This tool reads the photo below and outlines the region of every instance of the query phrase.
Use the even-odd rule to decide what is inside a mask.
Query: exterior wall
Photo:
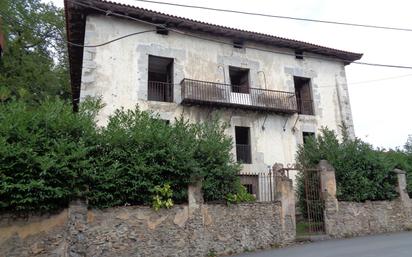
[[[141,207],[125,207],[101,211],[93,210],[89,211],[88,246],[87,256],[165,256],[205,256],[212,251],[222,254],[240,253],[247,249],[252,249],[266,248],[292,241],[294,238],[283,238],[282,233],[282,227],[280,223],[280,205],[276,203],[258,203],[256,204],[245,204],[228,206],[224,205],[202,205],[198,208],[193,210],[185,206],[177,206],[170,210],[162,210],[156,212],[149,208]]]
[[[410,210],[406,209],[404,205],[402,205],[401,201],[377,201],[375,202],[356,203],[354,202],[339,202],[339,209],[332,211],[327,209],[325,223],[327,227],[328,234],[333,237],[341,238],[343,237],[364,235],[407,230],[412,229],[412,220],[410,216]]]
[[[58,214],[50,215],[21,217],[17,217],[14,215],[6,215],[4,214],[0,216],[0,256],[9,257],[39,256],[56,257],[65,256],[65,252],[67,247],[66,239],[68,234],[66,229],[68,222],[68,213],[66,209]]]
[[[406,172],[395,168],[394,172],[397,177],[397,191],[399,195],[398,199],[391,201],[367,201],[363,203],[357,202],[350,202],[338,201],[336,197],[336,187],[335,170],[327,161],[321,160],[318,166],[321,173],[321,189],[325,203],[324,217],[325,227],[325,232],[330,236],[338,238],[371,234],[408,230],[412,230],[412,208],[411,201],[407,193],[406,186]]]
[[[199,204],[194,206],[188,205],[180,205],[168,210],[164,209],[156,211],[148,207],[136,206],[113,208],[102,210],[87,210],[87,205],[79,202],[55,216],[43,217],[31,216],[25,220],[3,217],[0,226],[0,256],[15,257],[37,256],[48,257],[81,257],[92,256],[97,257],[120,256],[124,257],[153,256],[197,256],[202,257],[212,252],[220,254],[240,253],[246,250],[253,250],[287,244],[294,240],[294,226],[282,226],[281,202],[230,205],[232,206]]]
[[[342,62],[307,58],[298,60],[293,56],[271,53],[250,49],[237,49],[232,46],[181,35],[171,32],[167,35],[158,35],[154,31],[120,40],[108,45],[96,48],[84,48],[81,100],[88,96],[101,96],[106,106],[101,112],[98,118],[101,125],[106,123],[109,115],[119,107],[134,108],[137,103],[142,110],[152,110],[159,113],[162,119],[172,120],[182,114],[193,122],[204,121],[217,114],[232,126],[226,132],[234,137],[234,126],[247,126],[251,128],[252,164],[245,164],[242,172],[263,172],[274,163],[293,163],[297,145],[302,142],[302,131],[315,132],[323,125],[339,132],[339,126],[343,120],[349,125],[353,135],[353,128],[344,67]],[[189,107],[181,106],[180,81],[184,78],[188,78],[213,82],[228,83],[229,77],[229,65],[250,69],[250,83],[252,87],[294,92],[293,76],[311,77],[315,116],[266,114],[261,112],[243,111],[231,108]],[[148,55],[174,58],[174,103],[147,101]],[[88,16],[86,23],[85,44],[98,44],[129,33],[153,29],[153,27],[135,22],[104,16]],[[292,49],[280,49],[261,45],[245,44],[249,46],[264,48],[274,51],[280,51],[294,53]],[[266,86],[264,80],[263,71],[266,77]],[[223,37],[218,40],[228,40]]]

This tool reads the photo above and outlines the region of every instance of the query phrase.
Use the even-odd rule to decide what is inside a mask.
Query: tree
[[[3,57],[0,63],[0,101],[4,101],[12,97],[21,98],[30,102],[38,102],[50,96],[59,96],[63,98],[69,98],[70,94],[69,87],[67,54],[65,41],[64,22],[63,10],[51,4],[42,3],[40,0],[4,0],[0,2],[0,14],[2,18],[2,28],[5,36],[6,46]]]
[[[410,154],[412,155],[412,134],[410,135],[409,135],[407,140],[404,146],[405,151]]]

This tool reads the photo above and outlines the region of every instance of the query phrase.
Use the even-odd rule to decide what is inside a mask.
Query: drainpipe
[[[260,74],[258,73],[262,73],[264,78],[265,91],[266,90],[267,90],[266,76],[265,75],[264,71],[259,71],[256,73]]]
[[[218,65],[218,69],[221,68],[223,73],[224,83],[225,85],[226,83],[225,70],[223,65]]]

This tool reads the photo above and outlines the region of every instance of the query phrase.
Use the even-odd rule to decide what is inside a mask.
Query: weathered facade
[[[137,105],[144,110],[151,110],[159,114],[161,119],[172,121],[181,115],[193,122],[207,121],[212,115],[219,115],[220,119],[231,125],[226,132],[234,138],[233,155],[244,164],[242,172],[246,174],[267,171],[269,165],[276,163],[293,163],[297,145],[303,142],[305,136],[313,135],[324,125],[339,132],[339,127],[343,122],[349,127],[350,133],[354,134],[345,70],[345,65],[360,58],[361,54],[350,53],[297,41],[203,23],[134,7],[94,0],[80,5],[66,2],[66,13],[69,40],[89,46],[103,43],[125,35],[138,32],[145,33],[127,37],[103,46],[81,48],[69,45],[74,104],[88,96],[101,97],[106,105],[99,115],[99,121],[103,126],[111,114],[119,107],[133,108]],[[167,24],[168,30],[155,24]]]

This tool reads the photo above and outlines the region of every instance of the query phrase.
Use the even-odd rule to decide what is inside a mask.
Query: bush
[[[371,145],[364,142],[359,139],[350,139],[344,134],[342,142],[339,142],[336,134],[324,127],[317,138],[308,140],[304,145],[299,146],[297,157],[297,162],[304,167],[312,167],[318,164],[321,159],[326,159],[336,169],[337,198],[342,201],[353,201],[360,202],[368,200],[390,200],[397,197],[396,188],[396,177],[393,172],[393,165],[385,156],[381,150],[375,150]],[[302,194],[303,189],[299,188],[298,193]]]
[[[238,203],[242,203],[255,202],[256,200],[255,196],[247,192],[246,188],[242,185],[239,183],[237,183],[236,193],[229,193],[226,198],[228,204]]]
[[[97,112],[101,106],[99,101],[87,101],[82,104],[80,113],[73,113],[70,104],[57,100],[49,100],[38,106],[30,106],[22,102],[16,101],[0,104],[0,211],[47,211],[65,207],[72,198],[87,197],[90,205],[100,208],[132,204],[153,204],[153,190],[156,186],[168,184],[173,192],[171,199],[177,203],[186,201],[188,184],[203,178],[203,184],[206,200],[224,200],[227,194],[237,192],[238,174],[240,166],[234,162],[231,153],[232,139],[224,134],[226,126],[215,119],[211,122],[196,124],[190,124],[182,118],[175,120],[170,126],[152,113],[135,110],[117,110],[110,118],[106,127],[98,128],[94,121]]]
[[[402,151],[398,149],[394,150],[390,150],[382,153],[385,159],[389,162],[391,169],[397,168],[406,171],[407,179],[407,189],[410,196],[411,198],[412,196],[412,153],[410,153],[406,151]]]
[[[91,148],[85,138],[92,138],[95,130],[92,111],[73,114],[70,104],[58,100],[48,100],[39,106],[31,106],[23,102],[0,103],[0,211],[46,211],[56,209],[66,205],[73,197],[81,197],[87,183],[87,173],[91,168],[89,160],[89,154]]]

